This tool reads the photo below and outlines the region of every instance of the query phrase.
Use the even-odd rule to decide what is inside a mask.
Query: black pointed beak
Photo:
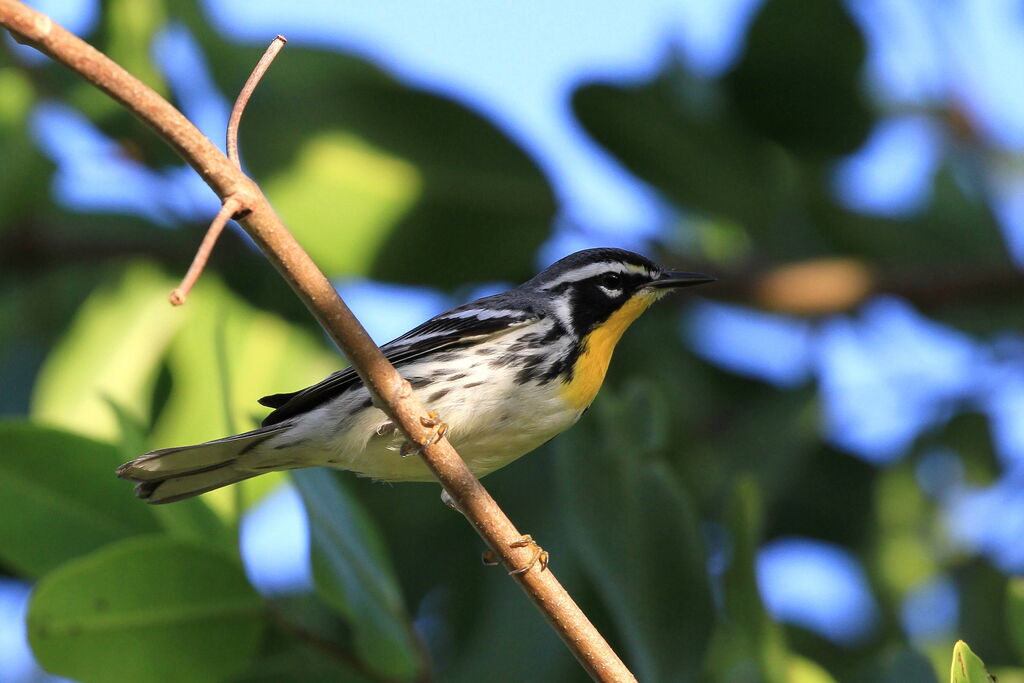
[[[677,288],[686,287],[704,284],[716,281],[715,277],[703,274],[695,273],[664,271],[658,279],[649,284],[650,287],[661,289],[668,288]]]

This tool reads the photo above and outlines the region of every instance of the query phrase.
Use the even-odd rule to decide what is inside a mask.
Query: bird
[[[483,477],[528,453],[575,424],[595,398],[603,382],[617,342],[633,321],[669,291],[715,281],[710,275],[665,270],[642,255],[616,248],[591,248],[565,256],[516,288],[466,303],[434,317],[381,347],[383,353],[443,425],[439,428],[476,476]],[[410,457],[402,433],[374,403],[357,373],[350,366],[305,389],[263,397],[259,403],[272,409],[258,429],[199,444],[154,450],[118,467],[117,475],[135,483],[135,495],[153,504],[176,502],[271,471],[327,466],[383,481],[436,481],[420,457]]]

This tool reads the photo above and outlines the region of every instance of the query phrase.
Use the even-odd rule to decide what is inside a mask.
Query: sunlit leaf
[[[228,554],[203,545],[195,545],[158,535],[121,541],[64,566],[41,580],[32,595],[28,617],[29,641],[38,660],[51,673],[97,683],[188,681],[193,682],[221,681],[243,670],[255,655],[264,626],[263,604],[247,581],[240,563]]]
[[[816,663],[808,659],[797,656],[791,656],[786,669],[786,675],[784,679],[788,683],[835,683],[835,680],[826,670]]]
[[[265,182],[265,192],[296,237],[321,268],[330,275],[366,274],[379,249],[398,220],[408,213],[422,192],[423,179],[415,166],[371,146],[354,135],[337,132],[326,132],[309,138],[297,152],[294,166],[282,168]]]
[[[227,527],[202,499],[194,498],[181,501],[172,506],[168,505],[153,506],[148,507],[173,537],[210,542],[229,548],[234,547],[235,539]],[[122,460],[127,461],[146,451],[146,426],[130,413],[111,400],[110,404],[117,417],[121,428],[120,451]],[[122,496],[130,496],[131,487],[125,481],[122,485]],[[138,501],[136,505],[144,505],[143,501]]]
[[[118,436],[119,428],[116,416],[108,404],[109,399],[138,416],[148,416],[151,392],[159,362],[176,331],[187,322],[189,311],[182,309],[172,309],[167,302],[167,294],[175,284],[148,265],[136,264],[93,293],[77,313],[65,337],[50,354],[40,374],[33,393],[32,416],[39,420],[98,438],[113,439]]]
[[[315,584],[320,596],[348,620],[355,634],[355,650],[368,666],[382,674],[395,677],[411,677],[420,667],[410,618],[407,613],[381,540],[372,522],[361,507],[331,472],[322,468],[293,471],[292,476],[303,499],[309,517],[312,561]]]
[[[264,395],[298,389],[318,381],[343,365],[344,360],[307,332],[271,314],[254,309],[223,286],[213,274],[208,273],[189,297],[190,320],[174,338],[166,358],[171,377],[171,390],[150,435],[149,448],[156,448],[185,445],[222,437],[256,427],[267,411],[256,400]],[[245,503],[250,505],[281,480],[280,475],[264,475],[244,483]],[[229,488],[205,494],[203,499],[224,516],[233,517],[233,493]]]
[[[994,679],[989,675],[982,661],[970,648],[964,641],[957,641],[953,650],[953,658],[951,668],[951,683],[994,683]]]
[[[121,538],[158,531],[159,526],[148,508],[134,499],[127,484],[115,477],[114,470],[122,460],[117,448],[70,433],[21,421],[0,421],[0,447],[4,451],[0,461],[0,561],[29,577],[39,576],[65,562]]]

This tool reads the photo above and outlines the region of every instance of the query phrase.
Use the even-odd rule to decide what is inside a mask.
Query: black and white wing
[[[397,368],[412,361],[442,350],[454,350],[475,344],[487,337],[496,336],[537,321],[544,316],[542,312],[520,305],[514,308],[501,308],[479,307],[480,302],[473,302],[437,316],[381,347],[385,356]],[[263,420],[264,428],[315,408],[360,384],[361,380],[356,372],[350,367],[332,374],[319,383],[297,392],[276,394],[259,399],[259,404],[276,409]]]

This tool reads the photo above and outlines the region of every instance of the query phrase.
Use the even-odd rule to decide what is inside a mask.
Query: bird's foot
[[[416,444],[407,441],[402,446],[400,450],[400,455],[404,457],[421,454],[425,448],[437,442],[446,435],[449,428],[447,424],[441,421],[437,412],[431,410],[427,416],[420,416],[419,421],[424,427],[433,429],[433,431],[429,436],[422,439],[420,443]]]
[[[516,541],[509,544],[509,548],[523,548],[528,547],[533,549],[533,554],[529,562],[526,566],[520,568],[509,572],[510,575],[517,575],[526,573],[535,566],[539,565],[541,572],[545,571],[548,566],[550,558],[550,554],[538,545],[528,533]],[[500,563],[492,550],[488,549],[483,553],[481,558],[484,565],[489,566],[495,566]]]

